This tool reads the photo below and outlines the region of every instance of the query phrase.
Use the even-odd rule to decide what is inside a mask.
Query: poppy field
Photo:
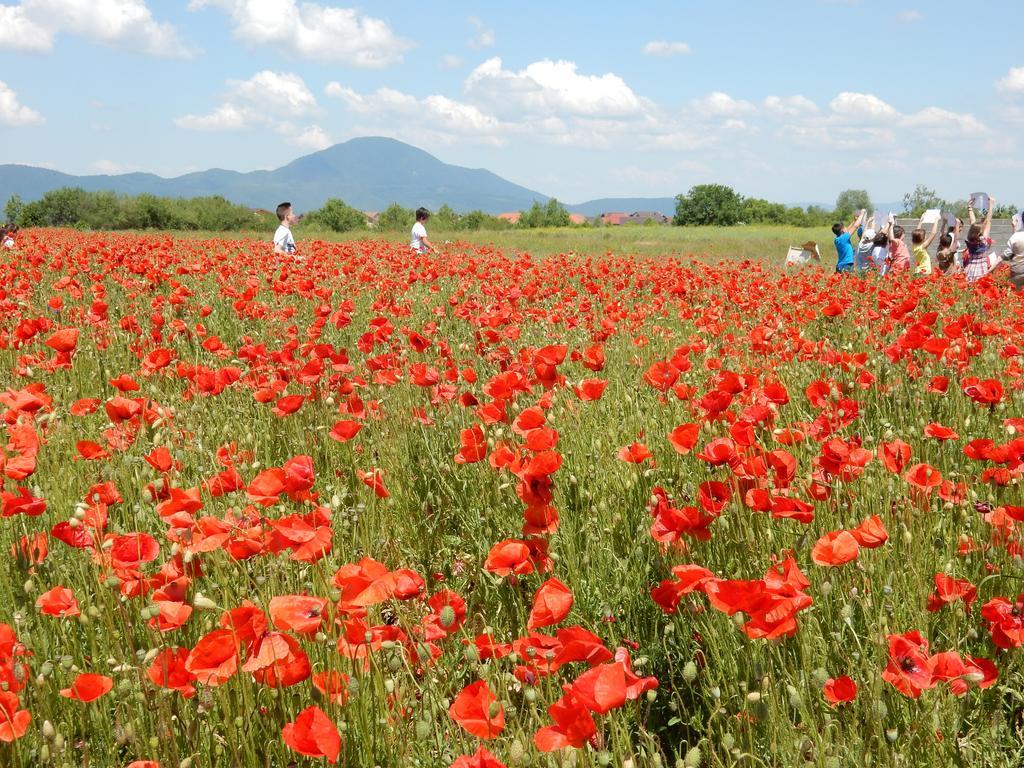
[[[263,242],[37,229],[24,234],[0,271],[0,765],[159,768],[338,765],[491,768],[525,766],[1018,766],[1024,761],[1024,491],[1024,303],[998,274],[969,287],[958,279],[841,277],[815,270],[787,272],[753,259],[706,263],[686,256],[530,254],[462,243],[428,256],[382,240],[301,243],[302,259],[274,255]]]

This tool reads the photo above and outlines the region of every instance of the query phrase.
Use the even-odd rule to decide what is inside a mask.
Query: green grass
[[[586,227],[465,231],[449,232],[429,228],[431,240],[442,249],[461,243],[525,252],[543,256],[561,253],[600,254],[608,252],[622,254],[695,256],[704,259],[746,259],[782,263],[789,245],[801,245],[809,240],[817,241],[825,263],[829,260],[832,235],[826,228],[802,228],[782,226],[688,227],[631,225],[618,227]],[[408,240],[406,233],[384,232],[364,232],[338,233],[299,224],[294,233],[298,244],[315,239],[336,242],[370,239],[405,244]],[[246,232],[228,235],[221,233],[174,233],[175,236],[202,239],[215,238],[270,239],[272,234]]]

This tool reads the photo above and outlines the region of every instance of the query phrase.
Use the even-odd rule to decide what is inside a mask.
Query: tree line
[[[678,195],[673,223],[678,226],[731,226],[743,224],[771,224],[801,227],[821,227],[830,226],[837,221],[847,222],[859,210],[873,211],[874,207],[867,190],[845,190],[840,193],[833,209],[812,205],[805,208],[774,203],[763,199],[743,197],[727,186],[716,184],[695,185],[687,194]],[[902,214],[910,218],[918,218],[928,209],[939,209],[945,212],[951,212],[963,218],[967,218],[967,200],[949,201],[942,199],[933,191],[919,184],[913,192],[904,195]],[[1019,211],[1014,205],[999,205],[993,212],[994,218],[1009,218]]]
[[[149,194],[123,195],[108,191],[89,192],[79,188],[62,188],[45,193],[40,200],[24,204],[18,195],[12,195],[4,209],[5,221],[23,227],[72,227],[95,230],[117,230],[266,231],[277,226],[274,214],[235,204],[219,196],[188,198],[165,198]],[[837,221],[846,221],[859,209],[874,210],[866,190],[846,190],[839,194],[834,209],[812,205],[804,208],[741,195],[726,185],[702,184],[677,197],[673,224],[680,226],[731,226],[743,224],[766,224],[799,227],[826,227]],[[544,203],[535,201],[530,208],[519,212],[517,223],[477,210],[461,214],[445,204],[431,214],[431,226],[440,231],[467,231],[571,226],[569,211],[553,197]],[[319,208],[304,214],[304,223],[335,232],[374,230],[399,233],[408,230],[415,218],[413,209],[393,203],[370,221],[365,213],[334,197]],[[920,184],[903,198],[903,215],[915,218],[931,207],[966,217],[967,201],[947,201]],[[1013,205],[1000,205],[994,212],[995,218],[1007,218],[1017,212]]]
[[[9,198],[4,209],[5,221],[23,227],[69,227],[92,230],[126,230],[259,231],[273,229],[277,224],[275,214],[232,203],[222,197],[168,198],[149,194],[123,195],[108,191],[89,192],[79,188],[61,188],[46,193],[37,201],[24,203],[17,194]],[[528,228],[570,226],[569,212],[556,198],[543,203],[535,202],[531,208],[521,212],[517,224],[476,209],[460,215],[447,204],[432,212],[431,225],[443,231],[499,230],[514,227]],[[349,205],[340,199],[331,198],[320,208],[307,212],[302,223],[336,232],[374,230],[396,232],[408,230],[415,218],[414,209],[392,203],[371,221],[366,213]]]

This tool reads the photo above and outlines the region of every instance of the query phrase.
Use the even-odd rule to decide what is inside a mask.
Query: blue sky
[[[278,167],[300,155],[355,136],[388,135],[410,142],[449,162],[488,170],[571,203],[602,196],[668,196],[704,182],[728,183],[744,194],[782,201],[831,201],[844,188],[866,188],[877,202],[895,201],[920,182],[953,199],[984,188],[1002,201],[1024,203],[1024,156],[1018,136],[1024,126],[1024,48],[997,41],[1016,38],[999,30],[1020,25],[1019,3],[997,0],[972,8],[969,21],[985,44],[970,45],[960,3],[847,0],[604,2],[434,3],[382,2],[357,7],[320,0],[0,0],[0,160],[82,173],[146,170],[168,176],[213,167],[247,170]]]

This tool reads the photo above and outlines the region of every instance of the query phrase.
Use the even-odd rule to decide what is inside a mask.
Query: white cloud
[[[899,114],[896,109],[876,96],[869,94],[850,92],[842,92],[830,102],[830,108],[833,113],[855,121],[868,122],[886,121],[898,118]]]
[[[462,58],[454,54],[447,54],[441,59],[440,66],[445,69],[453,69],[460,68],[463,64]]]
[[[228,86],[237,98],[270,110],[277,114],[289,116],[298,116],[316,113],[320,111],[315,98],[301,77],[292,73],[276,73],[265,69],[246,81],[228,80]]]
[[[116,47],[162,57],[186,57],[196,54],[195,50],[184,43],[174,25],[156,21],[144,0],[24,0],[18,5],[0,5],[0,46],[29,51],[44,52],[52,50],[55,36],[60,33],[72,34]]]
[[[793,117],[797,116],[815,114],[819,111],[817,105],[809,99],[801,95],[795,95],[784,98],[773,96],[766,97],[763,103],[764,108],[770,113],[781,116]]]
[[[433,130],[466,136],[489,137],[493,140],[502,128],[500,121],[495,117],[484,112],[475,106],[439,95],[433,95],[420,98],[389,88],[381,88],[370,94],[363,95],[336,82],[331,82],[324,88],[327,95],[342,100],[351,111],[385,123],[403,119],[412,122],[419,122]]]
[[[1007,74],[996,82],[995,87],[1001,92],[1009,94],[1024,94],[1024,67],[1016,67],[1010,69]]]
[[[901,123],[908,128],[918,129],[932,137],[958,137],[979,136],[987,132],[987,127],[971,114],[957,113],[936,107],[928,107],[904,118]]]
[[[692,51],[690,44],[684,42],[656,41],[649,41],[643,48],[643,53],[650,56],[667,57],[690,54]]]
[[[42,124],[46,121],[38,112],[19,103],[17,93],[4,82],[0,80],[0,126],[19,127]]]
[[[405,51],[413,46],[410,42],[397,37],[385,21],[363,14],[355,9],[326,6],[311,2],[298,3],[294,0],[190,0],[189,9],[195,10],[210,6],[218,8],[228,14],[234,23],[234,36],[247,44],[272,46],[282,53],[291,53],[324,62],[338,62],[361,68],[381,68],[402,62]]]
[[[8,49],[37,52],[47,52],[53,49],[53,34],[52,30],[39,24],[27,15],[23,6],[0,5],[0,49]]]
[[[468,22],[474,28],[474,37],[468,41],[469,47],[477,50],[488,47],[494,46],[496,41],[493,29],[487,27],[480,18],[473,16],[468,18]]]
[[[91,164],[90,169],[97,173],[107,175],[116,175],[138,171],[138,167],[126,165],[109,160],[101,159]]]
[[[723,92],[714,92],[702,99],[694,100],[691,104],[697,112],[706,116],[717,117],[729,117],[750,114],[756,111],[756,107],[751,102],[735,99]]]
[[[484,62],[471,73],[465,84],[465,91],[471,101],[487,104],[498,113],[521,115],[524,110],[531,115],[567,114],[594,117],[619,117],[636,116],[645,111],[646,105],[619,76],[609,73],[599,76],[579,74],[575,63],[563,60],[553,61],[547,59],[532,63],[520,71],[504,70],[501,58],[495,57]]]
[[[183,128],[200,131],[236,131],[250,127],[259,120],[256,112],[249,108],[226,103],[220,106],[213,112],[207,115],[197,115],[189,114],[175,119],[175,124]]]
[[[924,17],[922,13],[916,10],[905,10],[897,15],[898,20],[904,23],[911,24],[921,21]]]
[[[303,131],[295,135],[290,141],[297,146],[311,150],[318,151],[326,148],[332,145],[332,141],[325,131],[320,126],[310,126]]]
[[[280,73],[264,70],[243,81],[237,80],[227,80],[228,92],[225,101],[212,112],[206,115],[189,114],[176,119],[174,124],[186,129],[204,131],[238,131],[260,125],[279,127],[286,124],[280,121],[290,118],[319,114],[321,110],[316,100],[300,76],[290,73]]]

